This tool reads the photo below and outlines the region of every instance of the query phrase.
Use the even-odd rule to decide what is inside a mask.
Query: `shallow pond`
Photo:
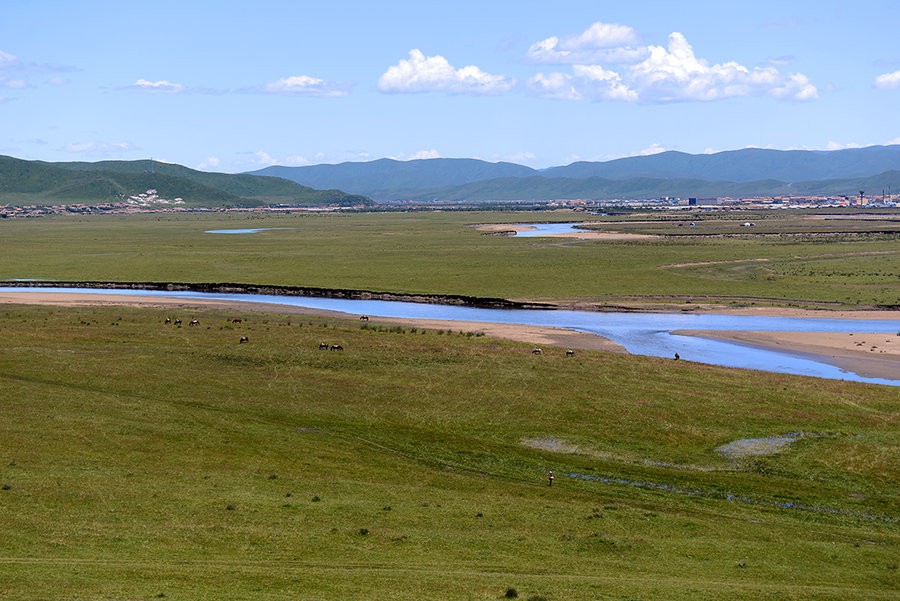
[[[233,229],[208,230],[203,233],[222,234],[252,234],[272,230],[285,230],[294,229],[296,228],[278,227],[271,227],[267,228],[255,228]]]
[[[23,292],[27,291],[169,297],[173,298],[216,299],[277,304],[336,311],[352,314],[379,317],[412,318],[564,327],[603,336],[621,345],[634,354],[672,358],[676,352],[685,360],[724,366],[900,386],[900,373],[896,379],[865,377],[807,357],[793,356],[773,350],[696,337],[670,334],[677,330],[708,330],[753,331],[897,333],[900,323],[892,320],[859,320],[667,313],[599,313],[574,311],[486,309],[461,306],[376,300],[362,300],[266,295],[108,289],[0,287],[2,292]]]

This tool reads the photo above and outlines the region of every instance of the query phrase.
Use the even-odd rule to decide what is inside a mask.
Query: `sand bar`
[[[739,343],[814,359],[866,377],[900,380],[900,335],[887,333],[833,333],[692,330],[676,330],[673,334],[707,338]]]

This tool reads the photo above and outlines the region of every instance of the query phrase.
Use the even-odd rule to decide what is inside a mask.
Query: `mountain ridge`
[[[417,200],[433,195],[432,200],[451,200],[445,193],[467,190],[473,195],[469,200],[483,199],[489,189],[501,194],[493,201],[519,195],[523,178],[536,190],[543,190],[540,200],[562,199],[561,192],[576,188],[569,181],[596,178],[614,181],[637,179],[670,180],[671,185],[653,185],[654,194],[646,185],[640,198],[683,194],[661,193],[662,189],[681,190],[683,179],[695,182],[689,196],[730,195],[729,190],[752,190],[752,194],[786,194],[785,187],[795,183],[810,189],[818,189],[812,182],[871,178],[887,172],[900,170],[900,144],[830,151],[778,150],[751,148],[708,154],[692,154],[676,151],[597,162],[580,161],[568,165],[539,170],[512,163],[494,163],[472,159],[422,159],[404,162],[391,159],[294,167],[274,166],[248,173],[257,174],[275,174],[302,184],[335,187],[366,195],[378,201]],[[553,190],[537,178],[548,179],[563,187]],[[741,186],[754,182],[771,182],[766,186]],[[622,188],[639,190],[638,181]],[[504,180],[508,189],[498,189],[498,180]],[[833,186],[818,187],[833,190]]]

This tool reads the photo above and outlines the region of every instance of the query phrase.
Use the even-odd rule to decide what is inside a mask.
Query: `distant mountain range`
[[[831,151],[789,151],[750,149],[695,155],[673,151],[601,162],[577,162],[570,165],[540,170],[510,163],[491,163],[474,159],[427,159],[402,162],[391,159],[298,167],[271,166],[251,173],[257,175],[274,175],[308,186],[340,189],[368,196],[379,201],[409,200],[426,201],[546,200],[583,198],[600,199],[612,198],[637,199],[667,196],[744,196],[798,194],[857,194],[860,188],[872,192],[890,186],[900,191],[900,145]]]
[[[374,204],[369,198],[336,190],[317,190],[285,179],[244,174],[210,173],[191,169],[180,165],[148,160],[129,161],[77,162],[50,163],[41,161],[28,161],[0,155],[0,205],[15,205],[94,204],[112,202],[143,193],[151,189],[156,190],[159,198],[171,200],[182,198],[184,208],[249,207],[270,204],[284,204],[313,207],[334,205],[341,206],[364,206]]]
[[[645,199],[669,196],[690,197],[797,195],[857,195],[860,189],[876,195],[885,189],[900,193],[900,145],[829,151],[787,151],[752,149],[697,155],[671,152],[599,162],[582,162],[541,170],[511,163],[492,163],[474,159],[381,160],[300,167],[273,166],[245,174],[211,173],[151,160],[53,163],[0,156],[0,205],[98,204],[135,196],[155,189],[160,199],[182,199],[186,208],[245,207],[279,204],[298,206],[372,206],[374,201],[455,202],[579,199]]]

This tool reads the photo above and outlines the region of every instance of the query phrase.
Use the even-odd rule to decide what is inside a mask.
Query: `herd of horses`
[[[321,342],[318,346],[318,350],[342,351],[345,349],[339,344],[330,344],[326,342]],[[183,325],[181,319],[166,317],[164,321],[166,325],[171,324],[177,326]],[[537,355],[543,355],[543,349],[536,347],[532,349],[532,354]],[[200,321],[192,318],[188,325],[191,326],[200,326]],[[239,340],[239,344],[248,343],[250,338],[246,336],[241,336]],[[573,357],[576,353],[571,349],[566,349],[565,354],[566,357]],[[233,324],[242,324],[242,318],[233,318],[229,321]],[[359,319],[365,322],[369,322],[369,317],[363,314]],[[676,360],[679,356],[676,354]]]

